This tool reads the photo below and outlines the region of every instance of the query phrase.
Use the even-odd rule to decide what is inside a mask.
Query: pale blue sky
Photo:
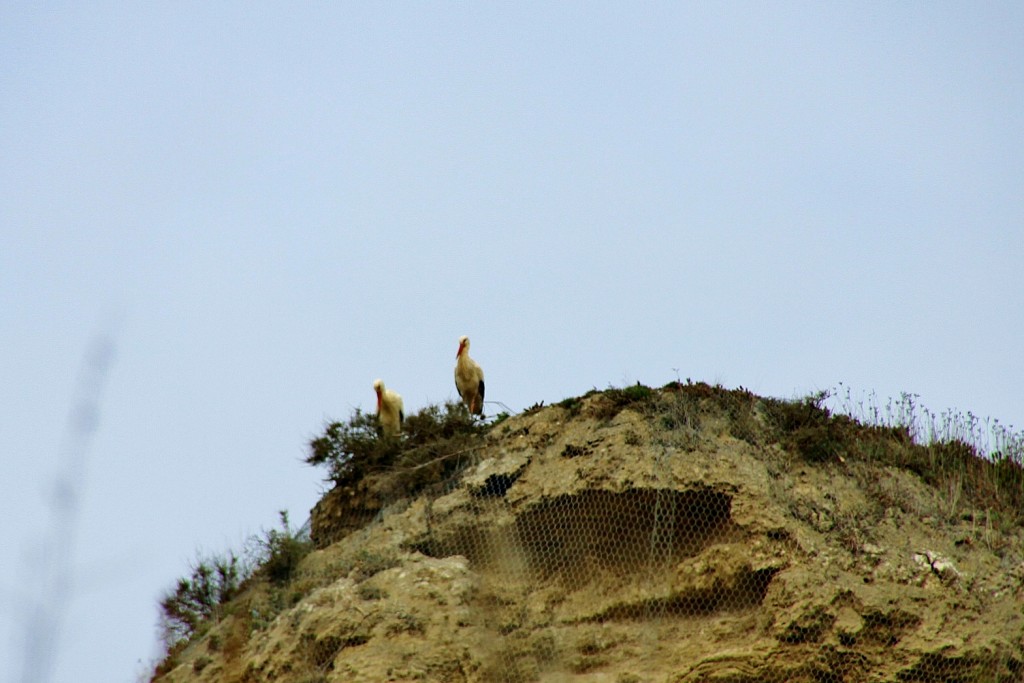
[[[634,380],[659,386],[679,375],[787,398],[844,383],[888,397],[909,390],[932,409],[959,408],[1024,427],[1024,285],[1024,6],[1019,3],[223,3],[8,3],[0,7],[0,275],[2,517],[7,531],[0,557],[0,677],[20,680],[27,608],[39,597],[49,509],[84,356],[97,335],[111,334],[117,351],[101,395],[99,424],[86,456],[72,555],[73,582],[50,681],[131,681],[156,654],[157,601],[197,552],[239,548],[247,535],[274,526],[283,507],[301,524],[322,490],[322,473],[300,462],[325,420],[372,408],[376,376],[404,395],[408,410],[454,397],[452,370],[459,335],[468,334],[487,375],[488,397],[516,409]]]

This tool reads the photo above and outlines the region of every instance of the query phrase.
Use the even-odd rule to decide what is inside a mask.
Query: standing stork
[[[456,387],[461,398],[472,414],[483,415],[483,406],[485,389],[483,369],[469,355],[470,341],[467,336],[462,336],[459,340],[459,346],[457,354],[457,360],[454,371]]]
[[[399,394],[385,387],[382,379],[376,379],[373,384],[377,397],[377,415],[380,428],[384,436],[394,436],[400,432],[404,421],[404,410],[402,398]]]

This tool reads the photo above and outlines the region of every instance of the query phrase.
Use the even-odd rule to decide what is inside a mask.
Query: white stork
[[[404,419],[404,410],[402,398],[398,393],[385,387],[382,380],[378,379],[372,383],[377,396],[377,411],[378,423],[384,436],[393,436],[398,434],[401,430]]]
[[[467,336],[462,336],[459,340],[459,346],[457,354],[457,361],[454,372],[456,387],[462,400],[473,414],[482,415],[485,389],[483,369],[469,355],[470,341]]]

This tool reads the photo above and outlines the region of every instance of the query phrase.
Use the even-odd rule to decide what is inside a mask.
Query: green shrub
[[[246,542],[245,560],[232,550],[221,556],[201,556],[191,565],[189,576],[179,578],[173,590],[166,592],[160,601],[162,636],[170,656],[192,637],[205,631],[210,624],[215,623],[225,616],[228,606],[249,582],[261,579],[278,588],[292,581],[299,563],[312,549],[312,543],[305,529],[293,530],[289,524],[287,510],[280,513],[281,528],[264,531],[260,536],[253,536]]]
[[[280,510],[281,528],[264,532],[261,537],[254,537],[252,543],[255,547],[253,552],[258,574],[267,578],[272,584],[280,586],[289,582],[293,577],[296,569],[301,561],[313,548],[308,532],[302,529],[296,530],[291,529],[287,510]]]
[[[329,478],[337,482],[357,481],[369,473],[390,464],[400,449],[399,438],[384,438],[378,435],[376,416],[356,410],[347,423],[335,422],[328,425],[323,436],[310,441],[310,453],[305,462],[311,465],[323,465],[328,468]]]
[[[224,607],[237,593],[247,573],[239,559],[232,551],[225,556],[205,558],[201,557],[192,565],[190,578],[179,578],[174,590],[166,593],[160,602],[163,639],[169,650],[180,641],[187,640],[200,631],[206,624],[218,621],[223,615]]]
[[[407,417],[403,426],[405,452],[411,447],[417,447],[463,435],[479,435],[485,431],[485,427],[479,424],[462,403],[447,402],[442,406],[430,405]]]
[[[461,403],[448,402],[442,406],[430,405],[405,418],[401,435],[394,437],[382,437],[377,434],[375,417],[356,410],[347,423],[335,422],[328,425],[324,435],[310,441],[310,453],[306,460],[307,464],[327,466],[330,480],[339,485],[351,485],[371,474],[386,472],[393,475],[392,486],[410,493],[429,481],[438,481],[452,472],[460,463],[454,457],[479,445],[479,440],[489,427],[475,419]]]
[[[859,425],[846,415],[833,415],[824,404],[829,396],[828,392],[821,391],[799,400],[765,399],[762,404],[769,420],[782,444],[811,462],[827,462],[843,456],[856,438]]]
[[[587,398],[593,393],[600,393],[600,398],[593,403],[589,411],[594,418],[603,421],[611,420],[623,410],[628,407],[639,409],[643,406],[650,406],[657,396],[656,391],[639,383],[622,388],[609,388],[602,392],[592,392],[582,398]]]

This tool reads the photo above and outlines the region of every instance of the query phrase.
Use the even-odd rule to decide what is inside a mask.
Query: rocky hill
[[[282,583],[256,574],[214,620],[173,650],[154,678],[158,682],[209,681],[300,683],[355,681],[780,681],[1024,681],[1024,478],[1015,457],[980,458],[966,443],[915,444],[905,428],[865,425],[823,409],[821,400],[781,401],[698,383],[673,383],[661,390],[633,387],[590,394],[502,420],[480,433],[441,436],[411,461],[399,445],[374,466],[346,472],[312,512],[314,546]]]

